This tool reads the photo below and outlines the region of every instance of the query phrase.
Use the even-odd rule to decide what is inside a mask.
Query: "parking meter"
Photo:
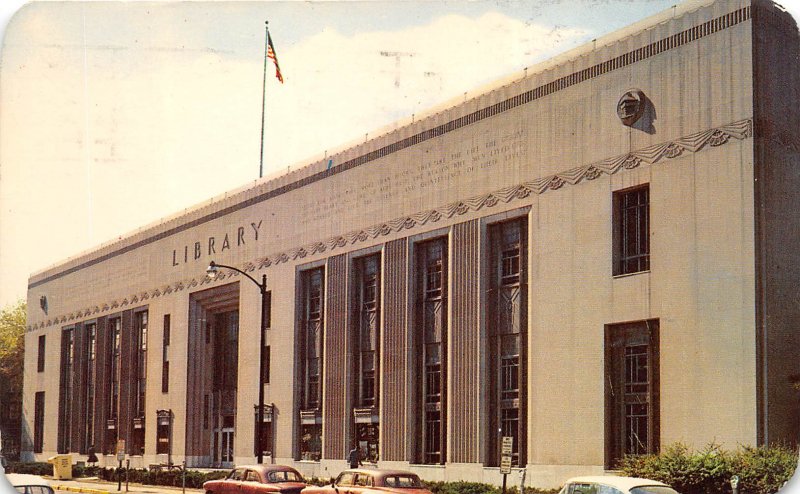
[[[733,494],[738,494],[738,490],[739,478],[737,475],[733,475],[730,480],[730,482],[732,489]]]

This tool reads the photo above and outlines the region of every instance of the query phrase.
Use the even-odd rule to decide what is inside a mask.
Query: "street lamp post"
[[[267,314],[267,289],[266,274],[262,275],[262,280],[260,283],[254,278],[247,273],[235,267],[216,263],[211,261],[206,271],[208,276],[214,280],[218,272],[218,268],[223,268],[230,269],[244,275],[256,284],[259,288],[261,295],[261,327],[259,359],[258,396],[258,403],[256,431],[257,451],[257,464],[263,463],[263,448],[262,443],[264,411],[264,384],[263,380],[264,372],[264,354],[266,334]]]

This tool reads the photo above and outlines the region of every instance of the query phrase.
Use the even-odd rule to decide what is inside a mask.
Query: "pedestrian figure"
[[[362,464],[360,450],[357,446],[354,446],[352,450],[349,452],[348,457],[349,467],[352,469],[357,468]]]
[[[96,466],[94,465],[98,462],[98,458],[96,455],[94,445],[93,445],[89,447],[88,451],[88,455],[87,462],[92,466]]]

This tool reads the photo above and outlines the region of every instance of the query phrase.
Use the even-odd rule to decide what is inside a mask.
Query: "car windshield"
[[[48,486],[15,486],[15,490],[23,494],[55,494],[52,488]]]
[[[271,471],[268,475],[269,482],[273,482],[277,483],[282,482],[302,482],[303,480],[297,472],[291,471]]]
[[[421,484],[419,478],[415,475],[411,475],[406,474],[402,475],[389,475],[384,478],[384,482],[385,486],[389,487],[400,488],[421,488]]]
[[[670,487],[664,486],[638,486],[630,490],[630,494],[679,494],[678,492]]]

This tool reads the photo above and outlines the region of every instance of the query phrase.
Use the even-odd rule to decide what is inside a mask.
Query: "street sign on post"
[[[117,444],[116,454],[119,464],[117,472],[118,482],[118,491],[121,491],[122,469],[122,463],[125,458],[125,439],[118,439]]]
[[[503,456],[501,459],[500,469],[500,473],[506,475],[511,473],[511,457],[509,456]]]
[[[117,460],[121,462],[125,459],[125,440],[120,438],[117,442],[117,446],[116,451]]]
[[[501,450],[500,473],[506,475],[511,473],[511,469],[513,446],[513,437],[509,436],[503,436],[501,443]]]
[[[502,445],[501,452],[503,456],[511,456],[513,449],[513,437],[509,436],[502,436]]]

